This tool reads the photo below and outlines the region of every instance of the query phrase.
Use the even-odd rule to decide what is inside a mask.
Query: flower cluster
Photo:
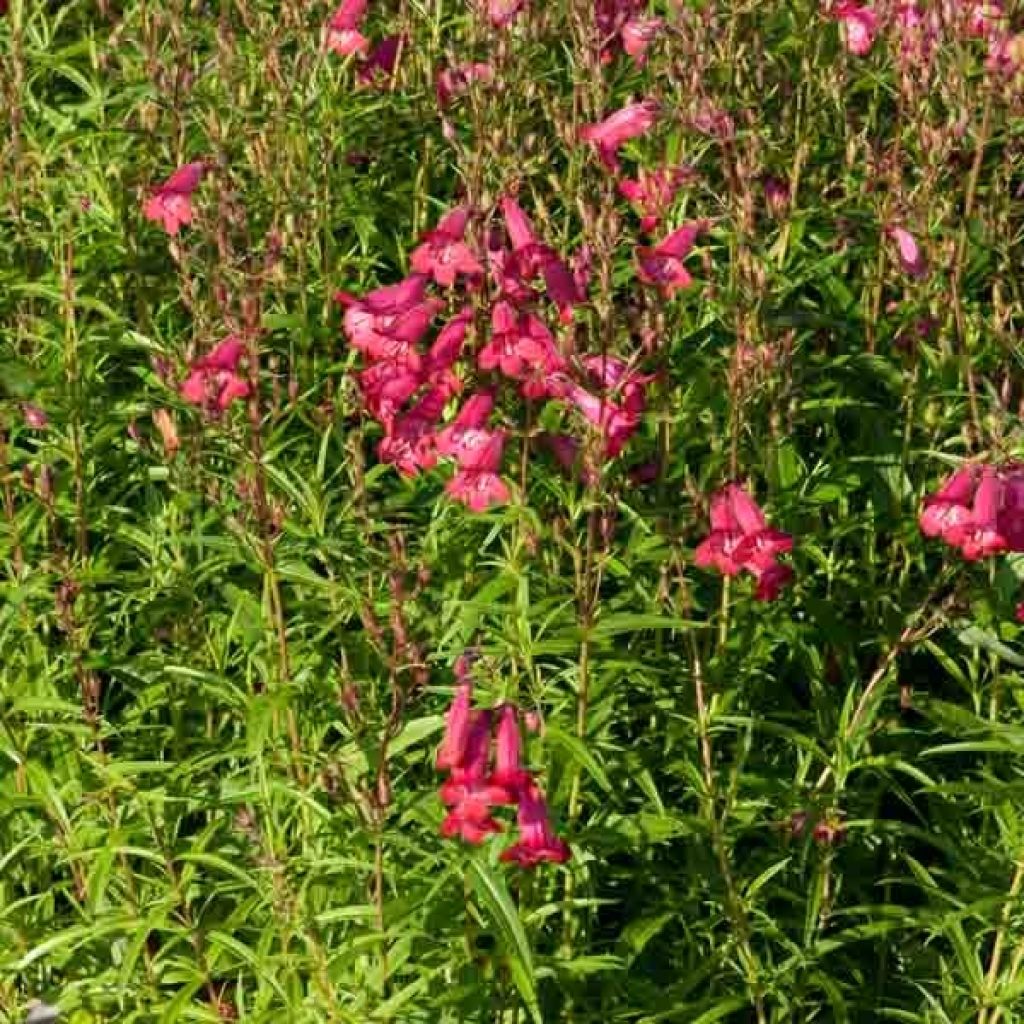
[[[569,847],[552,831],[545,797],[533,774],[522,766],[522,741],[519,712],[515,705],[506,703],[493,710],[472,708],[472,684],[468,672],[468,660],[464,655],[455,665],[458,686],[446,718],[446,729],[436,760],[437,768],[449,774],[440,788],[440,799],[449,810],[441,825],[441,834],[448,838],[459,836],[468,843],[480,844],[490,835],[502,831],[502,825],[491,812],[498,806],[516,806],[519,840],[502,852],[500,860],[517,862],[524,867],[532,867],[542,862],[564,863],[570,856]]]
[[[940,537],[948,544],[959,549],[966,560],[975,561],[1007,551],[1024,552],[1024,463],[1011,462],[999,466],[987,465],[968,465],[953,473],[936,494],[926,497],[919,521],[922,532],[929,537]]]
[[[793,541],[791,536],[768,526],[764,514],[753,499],[738,484],[729,484],[712,496],[710,515],[712,530],[708,537],[699,544],[695,552],[695,563],[702,568],[714,567],[727,576],[734,576],[745,570],[753,574],[757,582],[756,598],[763,601],[774,600],[794,574],[790,567],[777,561],[777,556],[792,549]]]
[[[237,399],[249,397],[250,392],[249,383],[238,374],[239,362],[244,353],[244,343],[235,335],[230,335],[225,338],[206,355],[196,359],[190,364],[189,373],[180,388],[182,399],[205,409],[209,415],[216,416],[223,412]]]

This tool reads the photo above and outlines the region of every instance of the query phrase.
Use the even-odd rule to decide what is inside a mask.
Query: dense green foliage
[[[591,2],[533,3],[504,29],[457,0],[371,2],[364,31],[407,34],[393,78],[359,86],[356,60],[324,49],[322,3],[14,1],[0,24],[0,1022],[21,1021],[32,997],[59,1005],[69,1021],[458,1022],[1024,1021],[1024,647],[1014,615],[1024,558],[1011,554],[973,564],[918,529],[921,500],[962,459],[1005,461],[1021,450],[1022,114],[1015,74],[985,70],[988,45],[949,20],[928,56],[901,54],[901,22],[886,20],[866,57],[846,52],[838,24],[809,2],[652,4],[665,23],[642,68],[619,53],[601,61]],[[462,196],[493,226],[497,200],[514,192],[547,243],[567,257],[585,242],[594,254],[589,300],[559,333],[577,353],[616,352],[658,375],[637,433],[591,486],[563,472],[536,436],[540,427],[594,440],[568,409],[500,392],[511,500],[477,515],[444,497],[445,467],[405,479],[376,456],[381,429],[363,410],[334,292],[362,293],[405,276],[417,238]],[[527,750],[573,859],[527,871],[499,862],[502,837],[474,847],[441,837],[435,761],[458,655],[475,646],[478,704],[514,700],[543,719]],[[672,160],[694,167],[660,233],[698,216],[711,222],[688,266],[696,282],[669,299],[636,281],[637,218],[578,129],[645,95],[661,102],[659,124],[622,149],[623,175]],[[774,525],[794,535],[794,581],[775,602],[754,601],[752,583],[694,567],[693,549],[708,533],[708,496],[731,478],[744,479]],[[247,338],[253,395],[212,418],[180,396],[187,365],[231,331]],[[142,215],[151,188],[193,159],[210,164],[194,198],[195,220],[172,238]],[[496,75],[438,111],[437,69],[467,60],[490,61]],[[928,263],[923,274],[901,268],[890,227],[912,231]],[[708,134],[709,110],[729,111],[736,131]],[[768,178],[784,182],[789,196],[766,202]]]

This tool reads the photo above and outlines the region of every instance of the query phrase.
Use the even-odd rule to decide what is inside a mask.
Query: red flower
[[[191,201],[192,194],[198,186],[206,169],[205,162],[197,161],[178,168],[164,184],[158,187],[144,205],[143,214],[146,219],[156,223],[162,223],[165,231],[173,237],[177,234],[181,226],[191,223],[193,216]]]
[[[495,472],[464,469],[460,469],[446,486],[446,492],[455,500],[463,504],[473,512],[483,512],[492,505],[508,503],[511,496],[509,489],[499,475]]]
[[[441,746],[438,751],[436,765],[439,770],[452,770],[461,763],[465,754],[470,731],[471,720],[472,680],[467,680],[458,686],[446,717],[445,730]]]
[[[533,867],[542,862],[564,863],[570,859],[570,850],[566,843],[553,832],[550,825],[547,806],[543,793],[535,784],[529,784],[520,795],[517,819],[520,837],[518,841],[500,854],[500,860],[507,862],[514,861],[523,867]]]
[[[654,125],[659,109],[658,105],[653,99],[629,104],[597,123],[584,126],[580,132],[580,140],[594,146],[600,159],[609,170],[617,171],[619,167],[617,152],[626,141],[644,134]]]
[[[951,544],[960,547],[963,555],[968,560],[975,561],[1005,551],[1009,545],[998,529],[998,518],[1002,495],[1002,483],[993,467],[985,466],[982,470],[981,479],[975,492],[970,518],[950,528],[945,535]]]
[[[499,299],[492,311],[492,339],[478,352],[478,366],[484,370],[498,369],[509,378],[527,382],[523,392],[529,397],[542,397],[548,393],[549,377],[565,369],[565,361],[558,352],[551,333],[540,319],[532,313],[518,313],[510,303]]]
[[[431,468],[438,462],[433,429],[441,417],[449,397],[445,389],[435,387],[426,393],[414,407],[405,413],[396,417],[389,425],[387,434],[378,444],[378,455],[382,462],[394,464],[404,476],[413,476],[422,470]]]
[[[507,703],[499,709],[496,733],[496,753],[494,769],[490,777],[491,783],[505,789],[514,796],[518,796],[520,792],[531,780],[530,774],[522,768],[521,760],[522,752],[522,744],[519,721],[519,712],[515,705]]]
[[[973,498],[978,478],[978,468],[974,466],[966,466],[955,472],[935,495],[927,496],[924,501],[924,507],[919,518],[919,526],[927,538],[940,536],[948,543],[954,543],[950,537],[951,531],[971,519],[970,504]]]

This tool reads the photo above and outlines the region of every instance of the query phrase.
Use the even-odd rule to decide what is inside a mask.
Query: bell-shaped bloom
[[[206,164],[200,160],[178,168],[165,183],[157,187],[144,205],[143,214],[146,219],[156,223],[161,223],[168,235],[175,236],[183,225],[191,223],[193,216],[191,197],[198,186],[206,170]]]
[[[550,825],[547,803],[539,787],[532,784],[527,786],[520,795],[517,818],[519,840],[502,853],[500,859],[506,862],[515,862],[524,867],[531,868],[542,862],[564,863],[570,859],[570,850],[566,843],[555,834]]]
[[[1002,498],[1003,485],[995,469],[986,465],[982,470],[980,480],[976,489],[969,519],[949,529],[946,533],[950,543],[960,548],[965,559],[975,561],[1005,551],[1010,546],[999,530],[999,514]]]
[[[954,472],[936,494],[927,496],[918,521],[921,529],[926,537],[939,537],[951,544],[952,531],[968,522],[971,516],[971,507],[978,480],[978,467],[966,466]]]
[[[650,130],[656,122],[659,110],[658,104],[651,99],[629,104],[599,122],[584,126],[580,132],[580,140],[594,146],[601,161],[610,171],[617,172],[619,168],[618,151],[626,141],[641,136]]]
[[[524,381],[540,377],[541,381],[565,368],[565,362],[556,348],[551,332],[534,313],[520,313],[507,301],[499,299],[492,311],[491,338],[478,354],[478,366],[484,370],[499,369],[508,378]]]
[[[901,267],[908,275],[918,278],[924,276],[927,272],[927,262],[923,252],[915,237],[903,227],[895,226],[886,230],[896,246],[897,257]]]
[[[343,319],[343,328],[352,346],[371,359],[404,360],[418,367],[419,357],[413,349],[429,328],[435,316],[445,306],[441,300],[424,296],[428,278],[422,274],[413,274],[397,284],[381,287],[358,299],[341,291],[334,297],[346,307]]]
[[[618,189],[624,198],[628,200],[640,216],[641,229],[645,232],[653,231],[672,204],[681,187],[693,178],[693,172],[688,168],[679,166],[640,171],[636,179],[626,179],[619,182]]]
[[[449,777],[440,788],[440,796],[443,803],[451,809],[442,823],[441,834],[446,837],[460,836],[464,841],[475,844],[483,841],[488,835],[501,830],[501,826],[490,813],[493,806],[510,802],[510,795],[507,790],[490,782],[487,778],[491,744],[492,714],[488,711],[469,712],[460,706],[457,720],[460,727],[466,729],[460,758],[451,764]],[[462,721],[462,715],[468,712],[468,728]]]
[[[405,43],[405,37],[401,34],[394,34],[381,39],[371,50],[361,65],[357,75],[358,82],[363,85],[373,84],[379,77],[388,78],[392,76],[396,68],[400,53]]]
[[[546,293],[558,309],[560,321],[564,324],[572,324],[575,306],[585,301],[585,292],[581,289],[577,278],[563,260],[552,252],[541,262],[541,271],[545,284]]]
[[[486,429],[485,425],[493,409],[494,397],[492,392],[484,391],[473,395],[466,401],[454,420],[439,432],[436,439],[436,447],[439,454],[453,458],[462,469],[497,471],[500,465],[504,441],[504,433]]]
[[[495,28],[505,28],[515,20],[527,5],[528,0],[486,0],[486,13],[489,21]]]
[[[671,297],[677,290],[688,287],[693,281],[683,262],[692,250],[697,238],[706,228],[706,221],[696,221],[682,226],[656,245],[638,247],[637,251],[640,280],[647,284],[658,287],[666,298]]]
[[[477,82],[489,83],[493,81],[494,71],[491,64],[484,62],[469,62],[441,69],[435,77],[435,92],[439,108],[445,109],[459,96],[466,92],[472,83]]]
[[[179,389],[184,401],[201,406],[214,415],[224,412],[235,400],[248,397],[250,393],[249,383],[238,374],[238,364],[245,350],[244,343],[236,335],[229,335],[205,356],[194,360],[189,368],[189,373]]]
[[[642,15],[629,18],[622,27],[620,33],[623,49],[634,61],[638,67],[642,67],[646,62],[648,49],[660,33],[664,24],[663,18]]]
[[[579,475],[579,479],[587,486],[593,486],[599,481],[599,475],[592,466],[588,465],[586,460],[580,457],[584,447],[578,439],[570,435],[545,433],[542,437],[543,442],[552,453],[560,466],[570,476]]]
[[[879,25],[878,15],[872,8],[858,4],[852,0],[844,0],[833,8],[833,16],[839,20],[843,32],[845,48],[851,53],[857,56],[866,56],[872,48]]]
[[[588,375],[609,394],[618,393],[621,397],[624,410],[634,415],[640,415],[646,408],[646,389],[648,384],[656,378],[654,374],[641,374],[624,360],[616,356],[604,354],[594,354],[583,358],[582,363]]]
[[[422,244],[411,253],[411,266],[416,273],[432,277],[441,287],[448,288],[453,286],[458,276],[475,277],[482,275],[483,268],[463,239],[469,218],[469,209],[459,206],[444,216],[435,229],[425,235]]]
[[[437,753],[436,766],[439,770],[449,771],[461,764],[466,752],[471,727],[472,681],[466,681],[458,685],[445,719],[445,729],[441,745]]]
[[[763,511],[743,488],[735,484],[729,484],[712,496],[710,514],[712,531],[695,550],[695,564],[703,568],[715,568],[724,575],[732,576],[744,571],[752,573],[757,580],[756,597],[760,600],[774,600],[793,574],[790,568],[777,562],[777,555],[792,550],[793,542],[789,535],[768,526]]]
[[[358,30],[365,15],[367,7],[367,0],[344,0],[327,23],[326,47],[341,56],[346,56],[365,51],[369,45],[368,39]]]
[[[522,768],[522,743],[518,709],[514,704],[506,703],[499,710],[495,741],[495,757],[494,766],[490,778],[491,783],[505,789],[514,796],[518,796],[523,788],[531,781],[530,773]]]

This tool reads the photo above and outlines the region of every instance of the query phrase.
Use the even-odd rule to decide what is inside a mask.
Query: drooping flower
[[[671,297],[677,290],[687,288],[692,282],[692,277],[686,269],[683,262],[692,250],[698,236],[707,226],[705,221],[697,221],[684,225],[673,232],[655,246],[642,246],[637,249],[639,276],[644,283],[658,287],[666,298]]]
[[[436,465],[437,457],[434,429],[441,417],[449,397],[445,389],[436,386],[430,390],[409,410],[396,416],[387,426],[387,432],[378,444],[378,455],[382,462],[394,464],[402,475],[411,477]]]
[[[359,30],[360,24],[365,15],[367,7],[367,0],[343,0],[328,22],[326,40],[327,48],[341,56],[346,56],[365,51],[370,42]]]
[[[622,405],[606,396],[597,396],[577,384],[571,383],[566,388],[565,397],[575,406],[585,419],[603,435],[605,442],[605,454],[608,459],[614,459],[620,454],[628,441],[638,428],[640,421],[639,415],[628,410]]]
[[[458,275],[473,277],[481,275],[484,269],[464,240],[465,231],[470,216],[467,207],[459,206],[447,213],[433,230],[425,235],[422,244],[411,253],[411,266],[416,273],[432,277],[437,284],[445,288],[452,288]]]
[[[183,225],[191,223],[193,216],[191,201],[192,195],[200,183],[207,166],[203,161],[196,161],[178,168],[165,183],[157,187],[143,206],[143,214],[146,219],[156,223],[161,223],[168,235],[175,236]]]
[[[519,840],[501,853],[500,859],[505,862],[515,862],[526,868],[531,868],[542,862],[564,863],[570,859],[570,850],[567,844],[555,834],[550,825],[548,808],[543,793],[534,783],[525,787],[519,798],[517,821],[519,832]]]
[[[516,797],[531,780],[530,773],[523,769],[521,762],[522,746],[518,708],[510,703],[506,703],[498,710],[498,722],[496,730],[496,753],[494,767],[490,777],[491,783],[503,788]]]
[[[509,488],[498,474],[492,471],[460,469],[447,484],[445,488],[450,497],[464,505],[472,512],[479,513],[496,504],[505,504],[512,498]]]
[[[904,228],[899,226],[892,226],[887,229],[888,234],[896,244],[898,261],[903,270],[909,275],[916,278],[924,276],[927,272],[927,262],[924,254],[919,244],[914,236]]]
[[[461,763],[465,754],[470,731],[472,695],[472,680],[466,680],[458,685],[448,712],[446,716],[444,736],[436,757],[436,767],[440,770],[452,770]]]
[[[619,170],[618,151],[625,142],[648,132],[656,122],[659,110],[658,104],[651,99],[631,103],[610,115],[602,121],[584,126],[580,132],[580,140],[594,146],[598,156],[604,165],[614,173]]]
[[[492,311],[491,338],[478,354],[478,366],[484,370],[499,369],[506,377],[523,382],[523,393],[532,399],[548,396],[552,377],[565,369],[565,361],[558,351],[550,331],[534,313],[519,312],[507,301],[499,299]]]
[[[870,7],[861,5],[851,0],[844,0],[835,6],[833,14],[840,22],[844,36],[844,43],[848,51],[857,56],[866,56],[872,48],[879,22],[877,13]]]
[[[501,831],[503,826],[490,814],[493,806],[510,802],[508,791],[488,782],[487,773],[491,742],[492,714],[484,710],[470,714],[461,757],[451,765],[449,778],[440,788],[441,801],[451,808],[441,826],[441,834],[446,837],[459,836],[468,843],[479,844],[490,834]]]
[[[243,341],[235,335],[229,335],[205,356],[195,360],[190,364],[189,373],[180,388],[180,394],[185,401],[204,407],[210,413],[214,415],[224,412],[236,399],[249,397],[250,391],[248,382],[238,375],[238,364],[245,350]]]
[[[981,478],[976,489],[969,519],[949,528],[945,534],[951,544],[959,547],[966,560],[975,561],[1007,550],[1009,545],[999,530],[998,520],[1002,495],[1002,482],[992,466],[983,466],[981,473]]]

